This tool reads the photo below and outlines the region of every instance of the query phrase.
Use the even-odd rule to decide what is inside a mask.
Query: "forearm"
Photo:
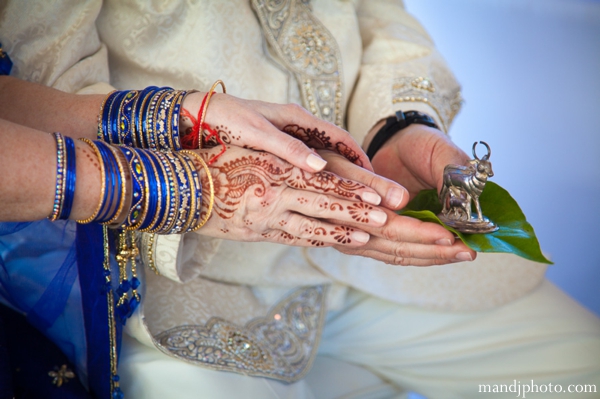
[[[43,219],[51,214],[55,196],[57,165],[57,157],[56,142],[52,135],[0,119],[0,204],[0,221],[30,221]],[[92,156],[86,156],[85,150],[85,143],[75,141],[77,155],[76,170],[76,186],[74,200],[70,219],[85,219],[93,213],[100,199],[101,182],[97,162]]]
[[[80,95],[68,93],[48,87],[7,76],[0,76],[0,118],[14,123],[44,132],[51,132],[58,131],[67,136],[75,138],[84,137],[95,139],[97,134],[97,117],[105,95]]]

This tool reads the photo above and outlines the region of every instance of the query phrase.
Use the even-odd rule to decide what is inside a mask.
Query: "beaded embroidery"
[[[286,68],[292,71],[298,83],[303,103],[308,110],[316,116],[339,126],[343,125],[344,115],[342,108],[343,91],[341,55],[336,40],[323,24],[313,15],[307,1],[285,0],[252,0],[252,6],[257,14],[267,40]]]
[[[460,110],[463,101],[459,89],[444,93],[436,88],[433,79],[419,76],[406,77],[396,78],[392,87],[392,103],[409,102],[422,102],[426,103],[434,109],[442,123],[442,128],[446,133],[454,118]]]
[[[256,318],[244,326],[240,326],[220,318],[213,317],[204,325],[183,325],[163,332],[154,337],[156,346],[165,353],[187,361],[214,369],[242,373],[247,375],[265,377],[291,382],[301,379],[309,369],[314,359],[324,319],[325,310],[324,301],[328,286],[315,286],[296,290],[286,298],[280,302],[263,318]]]

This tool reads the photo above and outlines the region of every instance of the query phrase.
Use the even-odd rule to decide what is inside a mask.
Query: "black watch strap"
[[[395,115],[386,119],[386,123],[384,125],[375,135],[371,141],[366,153],[371,161],[373,157],[382,146],[394,135],[399,131],[412,124],[421,124],[438,129],[439,129],[434,120],[427,114],[416,111],[397,111]]]

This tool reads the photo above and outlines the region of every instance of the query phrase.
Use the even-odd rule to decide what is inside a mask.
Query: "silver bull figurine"
[[[490,161],[491,151],[489,146],[486,142],[480,141],[487,149],[487,154],[480,159],[476,153],[477,142],[474,143],[472,148],[474,159],[470,161],[468,166],[456,165],[447,165],[444,169],[443,186],[439,196],[442,206],[442,211],[439,217],[446,224],[466,233],[483,233],[492,232],[498,229],[496,225],[483,216],[480,204],[479,198],[485,187],[488,178],[494,175]],[[475,206],[476,215],[471,213],[472,202]]]

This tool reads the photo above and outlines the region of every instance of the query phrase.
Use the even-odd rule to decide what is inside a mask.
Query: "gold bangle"
[[[150,197],[150,193],[148,181],[148,175],[151,171],[147,171],[146,167],[139,154],[137,154],[138,157],[140,168],[144,183],[144,186],[142,192],[143,199],[143,203],[141,211],[139,212],[137,222],[133,225],[126,227],[126,230],[137,230],[143,223],[147,215],[149,204]],[[140,153],[146,150],[138,149]]]
[[[183,150],[180,152],[188,154],[198,159],[201,164],[207,175],[208,180],[209,184],[209,190],[210,196],[207,213],[206,217],[198,223],[195,227],[191,228],[188,232],[193,232],[198,230],[205,225],[208,221],[211,215],[214,203],[214,186],[212,176],[208,166],[201,156],[192,151],[188,150]]]
[[[110,225],[115,223],[118,219],[122,212],[125,205],[125,200],[128,192],[127,188],[128,186],[125,171],[123,165],[123,155],[120,150],[118,150],[112,146],[108,146],[116,159],[118,168],[122,183],[121,184],[121,194],[120,201],[115,214],[112,218],[102,224]],[[131,187],[129,191],[132,191]],[[125,219],[128,217],[125,215]]]
[[[190,204],[188,214],[186,220],[181,229],[181,232],[187,232],[192,225],[197,219],[195,217],[201,215],[196,211],[201,207],[201,203],[197,205],[197,197],[194,193],[194,189],[201,189],[201,185],[199,182],[199,176],[193,161],[188,157],[183,156],[182,152],[175,152],[174,154],[180,159],[183,166],[188,177],[188,185],[190,189]],[[200,196],[200,202],[201,200],[201,194]]]
[[[199,147],[201,150],[202,146],[203,131],[202,126],[204,122],[209,103],[212,96],[215,92],[216,87],[219,85],[221,86],[224,94],[226,94],[226,88],[224,82],[218,79],[212,86],[209,91],[207,95],[206,103],[202,111],[202,114],[199,123]]]
[[[101,209],[106,188],[105,185],[105,170],[101,155],[98,149],[94,143],[90,140],[86,138],[80,138],[79,140],[84,142],[90,146],[98,158],[98,162],[100,166],[100,174],[101,186],[100,199],[97,207],[93,214],[89,218],[80,220],[76,220],[77,223],[84,224],[91,223],[98,215]]]

